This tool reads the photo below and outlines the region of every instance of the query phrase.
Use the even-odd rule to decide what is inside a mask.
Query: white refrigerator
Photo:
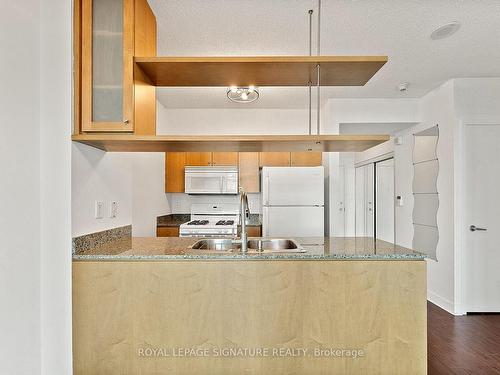
[[[324,167],[263,167],[261,178],[263,236],[278,237],[324,237]]]

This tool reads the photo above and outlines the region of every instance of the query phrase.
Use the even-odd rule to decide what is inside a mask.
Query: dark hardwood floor
[[[464,374],[483,375],[500,375],[500,314],[489,314],[458,316],[454,316],[431,303],[428,303],[428,375],[460,375]]]

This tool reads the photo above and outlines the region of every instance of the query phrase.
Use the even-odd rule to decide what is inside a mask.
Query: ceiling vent
[[[439,27],[432,32],[430,36],[432,40],[437,40],[446,38],[452,35],[458,31],[460,27],[460,23],[456,21],[455,21],[448,23]]]

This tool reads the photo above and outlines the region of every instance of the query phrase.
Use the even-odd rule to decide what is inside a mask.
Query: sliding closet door
[[[358,167],[355,169],[356,189],[356,200],[355,204],[356,210],[356,237],[374,237],[374,206],[375,208],[374,199],[374,164],[369,164],[364,166]]]
[[[376,184],[375,188],[376,194],[376,205],[375,209],[376,225],[376,238],[382,240],[389,242],[394,243],[395,239],[395,227],[394,220],[395,214],[394,212],[395,208],[394,185],[394,159],[390,159],[375,163],[376,177]]]

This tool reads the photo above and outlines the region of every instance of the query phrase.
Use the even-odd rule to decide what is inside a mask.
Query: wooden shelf
[[[289,151],[345,152],[356,152],[363,151],[386,141],[391,137],[387,135],[183,135],[141,136],[118,134],[83,134],[79,135],[73,135],[72,140],[81,143],[109,152],[191,152],[214,151],[234,152]]]
[[[320,65],[321,69],[320,86],[364,86],[373,76],[388,60],[387,56],[263,56],[261,57],[135,57],[135,62],[150,79],[153,85],[170,87],[181,86],[185,87],[224,86],[228,87],[233,86],[308,86],[310,81],[316,86],[317,80],[317,74],[316,65]]]

